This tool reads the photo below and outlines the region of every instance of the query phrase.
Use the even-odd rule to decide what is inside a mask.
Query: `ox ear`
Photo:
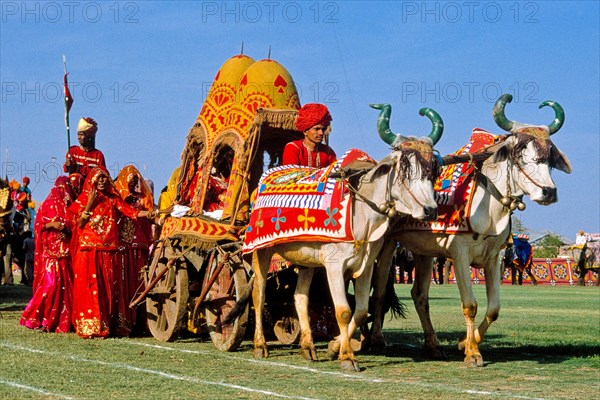
[[[550,151],[550,158],[549,162],[551,167],[559,170],[568,174],[572,173],[572,169],[570,161],[566,155],[553,145]]]
[[[500,144],[496,146],[498,146],[495,150],[493,158],[493,163],[498,163],[507,160],[509,156],[512,149],[512,145],[507,141],[505,141]]]

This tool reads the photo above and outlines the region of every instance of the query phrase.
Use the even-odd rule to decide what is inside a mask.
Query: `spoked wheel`
[[[205,303],[205,316],[210,336],[216,348],[220,351],[233,351],[238,348],[244,338],[248,317],[248,305],[240,316],[230,323],[224,325],[223,321],[231,311],[248,282],[246,273],[240,255],[235,255],[229,258],[229,253],[216,253],[214,258],[210,259],[204,285],[208,285],[211,278],[217,273],[215,281],[210,288]]]
[[[146,306],[148,327],[152,335],[159,341],[172,341],[176,339],[179,333],[185,313],[189,294],[188,289],[188,273],[186,264],[173,258],[170,248],[157,248],[150,266],[144,273],[144,282],[146,287],[158,278],[158,280],[146,297]]]
[[[301,331],[300,328],[299,320],[292,306],[288,315],[281,316],[280,318],[275,321],[273,329],[275,335],[279,341],[283,344],[287,345],[291,344],[298,343],[300,336]]]

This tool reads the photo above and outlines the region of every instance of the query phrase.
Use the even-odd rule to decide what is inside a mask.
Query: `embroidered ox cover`
[[[403,222],[402,229],[408,230],[442,232],[451,234],[456,233],[467,233],[472,231],[469,222],[469,218],[473,194],[477,184],[474,179],[474,167],[469,162],[444,166],[434,185],[435,195],[438,205],[438,217],[436,221],[428,222],[422,222],[409,217]],[[494,143],[497,136],[481,129],[475,128],[468,144],[454,154],[474,153]]]
[[[318,169],[294,165],[276,167],[264,173],[259,182],[248,227],[244,240],[243,253],[247,253],[283,242],[297,241],[342,242],[353,241],[351,221],[351,198],[343,179],[330,177],[332,173],[337,172],[355,161],[377,164],[374,160],[360,150],[351,149],[340,159],[326,168]]]

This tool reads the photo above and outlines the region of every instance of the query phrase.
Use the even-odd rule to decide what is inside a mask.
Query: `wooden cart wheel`
[[[280,342],[287,345],[291,344],[298,343],[300,336],[301,331],[298,317],[295,314],[295,310],[292,310],[292,315],[283,316],[274,322],[274,327],[273,327],[275,335]]]
[[[209,290],[205,303],[205,316],[210,336],[216,348],[220,351],[233,351],[238,348],[244,338],[248,317],[248,305],[242,314],[231,323],[224,326],[222,322],[234,306],[241,293],[246,286],[248,281],[245,269],[242,267],[240,257],[236,256],[223,265],[214,283]],[[213,275],[217,268],[219,263],[223,261],[223,255],[217,255],[208,267],[206,282]]]
[[[170,249],[165,249],[164,254],[159,248],[154,253],[154,257],[160,258],[153,262],[145,273],[144,278],[146,286],[153,281],[168,264],[168,269],[148,294],[146,298],[146,306],[148,327],[152,335],[159,341],[172,341],[176,339],[179,333],[185,313],[189,294],[188,289],[188,272],[185,264],[178,261],[168,261],[172,258]]]

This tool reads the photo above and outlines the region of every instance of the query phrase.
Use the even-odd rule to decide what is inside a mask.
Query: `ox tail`
[[[239,297],[231,311],[227,314],[223,320],[222,324],[226,325],[231,323],[244,313],[249,302],[252,297],[252,291],[254,278],[254,274],[250,279],[247,286],[243,289]]]
[[[394,268],[390,268],[390,273],[387,281],[386,286],[384,301],[384,310],[391,313],[391,318],[406,318],[406,311],[407,313],[406,305],[402,303],[396,293],[394,288],[395,272]]]

